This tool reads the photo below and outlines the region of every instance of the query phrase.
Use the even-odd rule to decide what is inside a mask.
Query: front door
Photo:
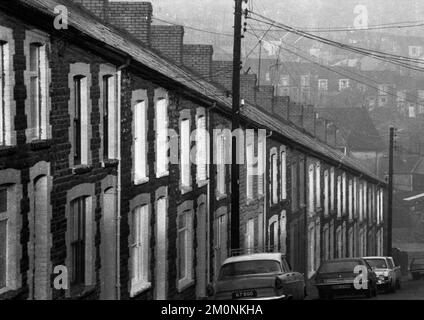
[[[208,261],[207,257],[208,249],[207,251],[208,242],[207,213],[205,204],[201,204],[197,210],[197,250],[196,254],[197,258],[197,266],[196,270],[197,278],[196,291],[196,295],[198,298],[202,297],[206,297],[206,287],[208,283],[208,271],[207,273],[208,265]]]
[[[109,188],[104,192],[103,199],[103,219],[102,246],[101,259],[102,263],[101,276],[102,274],[101,285],[101,300],[112,300],[116,299],[116,223],[117,219],[116,200],[116,193],[114,188]]]

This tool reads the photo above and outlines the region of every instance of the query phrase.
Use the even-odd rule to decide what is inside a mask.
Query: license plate
[[[337,290],[342,289],[349,289],[352,287],[349,285],[336,285],[332,287]]]
[[[246,290],[242,291],[237,291],[232,293],[232,298],[234,299],[249,298],[253,298],[257,297],[257,292],[254,290]]]

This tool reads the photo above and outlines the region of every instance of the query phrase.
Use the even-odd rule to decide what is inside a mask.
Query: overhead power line
[[[413,70],[418,71],[424,71],[424,68],[416,65],[419,64],[424,64],[424,61],[421,59],[411,58],[403,56],[382,52],[377,50],[367,49],[346,44],[335,41],[328,39],[299,30],[268,18],[253,12],[249,12],[252,14],[258,16],[264,20],[257,19],[250,16],[247,18],[267,25],[272,25],[276,27],[291,33],[296,34],[302,37],[312,40],[316,41],[335,47],[362,55],[369,56],[373,58],[399,66]]]
[[[175,22],[173,22],[158,18],[154,17],[151,19],[158,21],[169,24],[177,26],[181,26],[187,29],[193,30],[199,32],[200,32],[217,35],[220,36],[230,37],[233,38],[233,35],[227,33],[223,33],[215,31],[208,30],[200,28],[185,25]]]
[[[324,65],[316,61],[311,58],[308,58],[292,50],[282,47],[283,50],[300,58],[316,65],[317,65],[322,68],[338,74],[344,77],[365,85],[369,87],[378,91],[394,97],[398,96],[388,91],[382,90],[379,88],[370,84],[364,80],[359,80],[351,75],[353,74],[357,76],[365,78],[365,77],[359,74],[355,73],[351,71],[347,71],[347,75],[346,72],[342,72],[333,68]],[[287,43],[286,44],[296,49],[296,51],[299,51],[304,53],[304,51],[294,46]],[[405,99],[405,102],[408,102],[415,103],[415,102]]]

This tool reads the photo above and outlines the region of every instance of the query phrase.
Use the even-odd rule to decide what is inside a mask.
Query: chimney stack
[[[274,91],[274,87],[270,85],[266,85],[264,86],[260,86],[256,88],[256,105],[264,110],[270,114],[273,114],[273,109]]]
[[[312,105],[308,105],[305,107],[305,111],[303,125],[305,130],[311,134],[315,136],[316,134],[316,118],[317,114],[315,112],[314,106]]]
[[[156,50],[160,52],[166,57],[176,64],[180,66],[183,64],[183,48],[184,28],[181,26],[174,26],[152,25],[151,28],[151,47]]]
[[[232,78],[233,62],[231,61],[212,61],[212,80],[218,84],[219,84],[231,92],[232,90]]]
[[[336,133],[337,129],[334,123],[330,121],[326,121],[327,131],[327,144],[333,147],[336,147]]]
[[[289,120],[289,111],[290,97],[288,96],[276,96],[274,97],[273,108],[273,114],[277,117],[287,120]]]
[[[323,142],[327,143],[327,135],[326,120],[321,118],[317,117],[316,122],[316,137]]]
[[[113,25],[126,31],[131,34],[139,40],[149,45],[150,43],[151,24],[153,11],[152,4],[149,2],[111,2],[107,0],[73,0],[83,6],[101,19]]]
[[[193,44],[184,44],[183,47],[183,65],[199,74],[204,80],[209,81],[211,80],[212,61],[213,51],[213,46],[209,45]]]
[[[303,119],[304,109],[303,105],[298,104],[294,102],[290,102],[289,105],[289,120],[293,123],[299,127],[303,128]]]
[[[256,98],[256,89],[255,91],[257,80],[257,75],[255,74],[242,74],[241,77],[241,98],[244,99],[252,104],[255,104]]]

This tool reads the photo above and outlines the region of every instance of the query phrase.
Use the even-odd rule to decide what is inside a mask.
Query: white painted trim
[[[1,185],[9,185],[7,193],[8,199],[12,205],[11,211],[6,218],[8,220],[7,229],[7,239],[8,243],[6,248],[7,252],[6,279],[6,287],[1,289],[0,290],[0,294],[10,291],[20,289],[22,282],[22,277],[20,269],[20,263],[22,256],[21,238],[20,238],[22,226],[21,204],[22,192],[23,188],[21,184],[21,173],[17,170],[11,169],[8,169],[0,171],[0,177]]]
[[[52,298],[52,291],[50,283],[50,275],[52,274],[53,268],[51,261],[50,250],[53,244],[51,229],[52,210],[51,201],[51,192],[53,184],[53,179],[51,175],[51,168],[49,163],[43,161],[38,163],[30,169],[30,180],[28,184],[28,196],[30,203],[30,211],[28,212],[29,228],[30,232],[28,244],[27,244],[29,260],[29,269],[27,273],[29,288],[29,299],[32,299],[34,294],[32,288],[34,264],[34,232],[36,232],[34,217],[35,217],[35,186],[34,182],[38,177],[43,176],[47,178],[46,202],[48,210],[47,210],[45,218],[47,220],[46,233],[47,238],[46,240],[47,248],[43,248],[46,252],[47,258],[45,271],[41,282],[43,282],[43,293],[42,297],[34,297],[34,299],[41,300],[39,299],[48,300]],[[40,235],[35,234],[38,238]]]
[[[81,150],[82,148],[81,157],[81,165],[90,165],[92,160],[91,147],[92,130],[91,121],[92,104],[90,96],[92,81],[90,68],[90,64],[82,63],[75,63],[70,65],[70,72],[68,76],[68,85],[70,92],[70,97],[68,107],[70,118],[69,136],[71,141],[71,150],[69,158],[70,167],[75,167],[74,160],[74,148],[72,139],[74,130],[72,118],[74,118],[74,77],[80,75],[84,77],[86,86],[85,90],[80,92],[86,103],[86,108],[85,112],[81,112]],[[82,104],[82,111],[84,111],[84,101]]]
[[[41,137],[33,138],[37,136],[36,129],[38,128],[27,128],[25,133],[27,142],[31,142],[33,140],[43,140],[50,139],[52,135],[50,121],[51,99],[50,94],[51,70],[49,64],[50,38],[48,34],[38,30],[27,30],[25,35],[24,46],[24,51],[26,62],[26,69],[24,72],[24,79],[26,87],[27,95],[25,102],[25,112],[27,116],[27,124],[30,124],[31,115],[30,94],[30,45],[33,43],[40,43],[42,48],[41,52],[45,60],[40,62],[41,77],[42,101],[41,109],[42,109]]]
[[[5,72],[6,76],[5,83],[5,88],[8,88],[5,92],[5,103],[6,127],[5,146],[11,146],[16,145],[16,140],[15,123],[14,121],[16,113],[16,102],[14,98],[15,77],[14,66],[14,62],[13,58],[15,54],[15,43],[13,35],[13,30],[2,26],[0,26],[0,40],[6,42],[5,53]]]

